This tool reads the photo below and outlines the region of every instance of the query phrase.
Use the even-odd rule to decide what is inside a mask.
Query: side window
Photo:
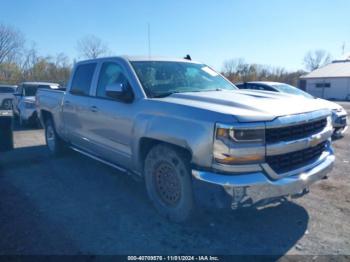
[[[262,85],[254,84],[252,85],[250,85],[250,89],[258,90],[262,90],[262,91],[266,90],[270,90],[268,88]]]
[[[271,91],[276,91],[274,89],[269,86],[261,85],[259,85],[260,89],[258,90]]]
[[[91,84],[94,73],[96,67],[96,63],[92,63],[90,64],[86,64],[80,65],[76,68],[72,82],[70,93],[78,95],[82,95],[85,96],[89,95]]]
[[[102,65],[102,66],[99,77],[97,89],[96,94],[97,97],[105,98],[109,98],[106,94],[106,87],[111,84],[118,83],[125,83],[125,85],[128,81],[124,74],[123,75],[122,69],[118,64],[111,62],[107,62]]]

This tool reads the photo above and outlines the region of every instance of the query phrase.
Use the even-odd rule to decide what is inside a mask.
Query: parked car
[[[276,93],[263,93],[258,96],[250,90],[239,90],[225,78],[204,64],[187,60],[175,59],[124,57],[115,57],[90,60],[77,63],[66,91],[48,90],[39,90],[37,94],[37,109],[40,120],[45,127],[45,136],[49,151],[53,156],[62,153],[67,146],[87,156],[130,174],[144,178],[148,194],[156,209],[166,217],[177,222],[187,220],[198,205],[236,208],[240,207],[261,205],[292,196],[299,197],[307,193],[310,185],[326,177],[333,165],[334,156],[330,140],[332,133],[330,110],[324,109],[318,102],[303,103],[304,98]]]
[[[12,106],[14,97],[13,94],[14,94],[17,87],[18,86],[12,85],[0,85],[0,110],[12,110]]]
[[[346,132],[347,128],[347,112],[343,107],[336,103],[323,99],[318,98],[311,95],[298,88],[284,83],[272,82],[255,81],[253,82],[237,83],[236,86],[241,89],[248,89],[268,91],[286,93],[292,95],[297,95],[312,99],[316,99],[322,102],[325,108],[329,108],[332,112],[332,123],[334,131],[334,137],[340,137]]]
[[[35,96],[38,89],[58,89],[60,88],[59,84],[55,83],[37,82],[25,82],[20,84],[19,84],[15,94],[14,93],[15,98],[13,102],[13,108],[14,114],[19,120],[20,127],[29,124],[33,125],[38,123],[37,112],[36,114]]]
[[[13,117],[12,110],[2,110],[0,109],[0,152],[12,150],[13,148]]]

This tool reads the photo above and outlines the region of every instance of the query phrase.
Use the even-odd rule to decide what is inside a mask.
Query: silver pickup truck
[[[115,57],[84,61],[76,64],[66,91],[39,90],[37,94],[37,111],[45,130],[47,145],[53,156],[61,153],[65,147],[69,147],[87,156],[116,168],[121,171],[144,178],[149,197],[158,211],[173,221],[183,221],[189,218],[197,205],[238,208],[259,205],[304,195],[311,184],[326,177],[333,165],[334,157],[330,141],[332,130],[330,111],[314,100],[274,93],[239,90],[225,78],[206,65],[183,59],[142,58],[138,57]]]

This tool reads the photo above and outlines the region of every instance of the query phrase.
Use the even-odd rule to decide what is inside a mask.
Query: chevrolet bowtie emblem
[[[310,138],[309,143],[310,146],[313,147],[319,144],[321,140],[321,136],[317,136]]]

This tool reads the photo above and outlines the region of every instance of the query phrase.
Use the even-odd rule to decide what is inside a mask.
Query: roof
[[[333,61],[332,63],[325,66],[321,68],[315,70],[306,75],[302,76],[301,79],[318,78],[324,78],[345,77],[350,77],[350,60],[336,60],[338,61]]]
[[[111,59],[122,59],[131,62],[151,61],[155,61],[174,62],[181,62],[196,63],[200,63],[195,61],[181,58],[173,58],[157,56],[127,56],[125,55],[123,56],[104,57],[93,59],[85,60],[77,62],[77,64],[102,60]]]
[[[31,85],[51,85],[49,86],[58,85],[56,86],[60,85],[58,83],[44,82],[24,82],[20,84]]]
[[[248,81],[250,82],[246,82],[244,83],[253,84],[261,84],[270,86],[280,84],[284,84],[279,82],[265,81]]]

